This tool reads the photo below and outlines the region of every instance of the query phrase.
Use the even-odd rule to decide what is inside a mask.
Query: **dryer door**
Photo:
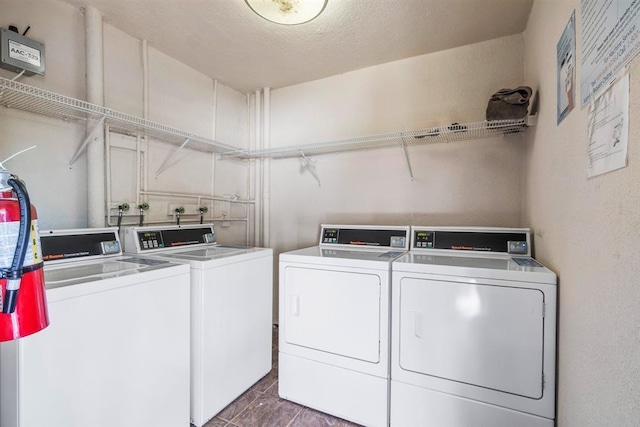
[[[284,270],[283,306],[284,336],[286,343],[314,350],[374,363],[380,362],[381,294],[381,279],[379,274],[344,270],[328,270],[320,268],[306,268],[287,266]]]
[[[543,314],[544,296],[541,290],[513,287],[451,282],[405,277],[400,282],[400,312],[399,361],[402,369],[439,378],[537,399],[542,397],[543,349]]]

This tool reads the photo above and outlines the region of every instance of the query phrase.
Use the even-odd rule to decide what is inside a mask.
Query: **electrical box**
[[[41,43],[24,36],[18,33],[5,28],[0,28],[0,54],[1,58],[0,67],[18,73],[25,69],[24,76],[31,76],[35,74],[44,75],[45,71],[45,46]]]

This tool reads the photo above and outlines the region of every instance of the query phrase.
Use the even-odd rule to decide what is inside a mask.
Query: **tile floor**
[[[213,419],[206,423],[204,427],[322,427],[326,426],[341,427],[357,427],[359,425],[317,411],[295,403],[279,398],[278,393],[278,328],[274,325],[273,344],[273,362],[271,372],[262,379],[218,414]]]

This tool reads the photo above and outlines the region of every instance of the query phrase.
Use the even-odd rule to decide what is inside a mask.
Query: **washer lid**
[[[104,280],[118,279],[122,282],[128,281],[127,277],[141,273],[147,273],[168,268],[174,268],[178,267],[182,269],[183,265],[164,260],[145,258],[126,256],[98,260],[93,259],[89,260],[76,260],[65,263],[53,264],[45,264],[44,275],[45,273],[45,286],[47,290],[55,289],[68,286],[82,284]]]

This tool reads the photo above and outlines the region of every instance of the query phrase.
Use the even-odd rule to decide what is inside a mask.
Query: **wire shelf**
[[[275,159],[317,155],[349,151],[365,150],[379,148],[398,147],[490,138],[521,133],[531,126],[535,125],[536,116],[529,116],[522,119],[514,120],[485,121],[463,124],[456,123],[449,125],[410,131],[402,131],[341,140],[329,141],[259,150],[249,151],[239,151],[222,153],[220,158],[232,158],[250,159],[271,158]]]
[[[182,144],[186,139],[190,140],[189,147],[205,151],[218,153],[231,152],[237,152],[238,148],[214,140],[208,139],[192,133],[93,104],[4,78],[0,78],[0,105],[63,120],[76,122],[105,119],[111,130],[122,133],[134,135],[143,135],[176,144]]]
[[[68,121],[81,122],[104,119],[110,130],[131,135],[142,135],[179,145],[189,139],[188,147],[219,154],[220,158],[253,159],[271,158],[276,159],[306,156],[390,147],[399,147],[489,138],[520,133],[535,125],[536,116],[529,116],[519,120],[484,121],[464,124],[455,124],[410,131],[403,131],[346,139],[250,151],[245,150],[172,127],[141,118],[35,87],[0,77],[0,105]]]

